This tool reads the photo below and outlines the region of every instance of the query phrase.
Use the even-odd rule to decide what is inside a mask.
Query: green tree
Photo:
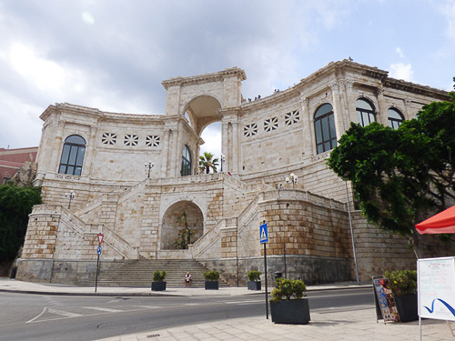
[[[328,161],[328,166],[345,181],[351,181],[357,201],[362,212],[370,222],[377,224],[385,230],[411,237],[415,252],[419,256],[419,238],[415,228],[415,224],[446,208],[455,202],[454,172],[455,168],[455,101],[448,102],[434,102],[423,107],[415,118],[404,122],[397,130],[374,123],[364,127],[353,123],[339,141],[339,145],[333,150]]]
[[[215,173],[217,173],[217,169],[218,163],[219,162],[218,158],[214,158],[213,154],[208,152],[204,152],[204,155],[199,156],[199,168],[202,173],[209,174],[211,169]]]
[[[31,212],[34,205],[41,203],[41,187],[19,187],[12,184],[0,185],[0,263],[7,263],[13,261],[16,257],[18,252],[24,241],[28,222],[28,216]]]
[[[191,241],[194,235],[194,232],[189,228],[188,224],[186,211],[184,210],[182,213],[176,220],[177,225],[183,227],[183,229],[179,230],[177,237],[174,241],[174,246],[179,249],[188,249],[188,245],[191,244]]]

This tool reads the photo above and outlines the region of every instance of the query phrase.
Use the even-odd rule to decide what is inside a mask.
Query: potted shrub
[[[153,275],[153,279],[151,287],[152,292],[153,291],[165,291],[166,289],[166,283],[164,280],[166,276],[166,271],[162,270],[164,271],[155,271]]]
[[[210,271],[204,272],[205,284],[205,289],[208,290],[218,290],[219,286],[219,282],[218,282],[220,275],[218,271],[212,270]]]
[[[261,290],[261,286],[260,275],[263,274],[259,271],[251,270],[253,271],[249,271],[247,275],[248,277],[248,290]]]
[[[306,290],[306,286],[304,282],[300,280],[294,280],[279,278],[276,281],[276,286],[271,293],[272,297],[270,303],[272,322],[276,323],[297,324],[307,324],[310,320],[310,315],[308,299],[304,297]]]
[[[401,321],[406,322],[418,320],[417,290],[417,271],[413,270],[396,270],[398,271],[390,272],[386,271],[384,277],[389,279],[389,281],[395,301],[398,313]]]

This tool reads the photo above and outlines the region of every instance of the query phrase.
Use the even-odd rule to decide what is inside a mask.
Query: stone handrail
[[[238,217],[238,232],[241,232],[248,224],[251,220],[257,213],[257,205],[260,200],[263,200],[263,193],[258,193],[255,197],[248,205],[240,214]]]
[[[226,225],[225,219],[221,219],[209,232],[206,233],[193,244],[192,247],[193,258],[196,259],[198,258],[217,241],[220,237],[220,228]]]
[[[74,230],[82,239],[87,231],[87,228],[86,223],[79,218],[72,212],[62,206],[60,218],[62,222],[66,223],[66,225]]]
[[[121,237],[116,233],[109,228],[104,225],[102,229],[104,236],[104,242],[123,256],[127,259],[138,259],[138,249],[130,245],[126,240]]]
[[[334,209],[345,210],[346,208],[346,204],[342,202],[332,199],[317,195],[310,192],[298,189],[282,189],[280,190],[275,190],[267,191],[263,193],[263,201],[276,200],[303,200],[311,202],[316,205],[320,205],[325,207],[329,207]]]

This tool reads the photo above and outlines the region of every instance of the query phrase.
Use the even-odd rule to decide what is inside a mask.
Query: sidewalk
[[[263,317],[241,318],[152,331],[144,333],[119,336],[103,339],[98,341],[136,341],[155,340],[159,341],[188,340],[246,340],[250,341],[261,340],[325,340],[355,341],[386,340],[419,341],[419,330],[418,321],[405,323],[376,323],[376,315],[372,297],[371,305],[339,309],[319,309],[311,311],[311,322],[307,325],[285,325],[275,324]],[[94,293],[94,287],[80,287],[64,285],[23,282],[0,277],[0,291],[42,294],[75,295],[150,296],[154,295],[195,296],[244,296],[253,294],[257,295],[258,291],[250,291],[245,288],[230,287],[207,291],[202,288],[169,288],[164,292],[151,292],[150,288],[99,287]],[[436,320],[422,320],[422,340],[429,341],[455,341],[450,328],[455,329],[455,322],[448,324],[444,321]],[[325,290],[345,288],[358,288],[359,286],[351,282],[332,285],[309,286],[307,291]],[[371,284],[366,284],[362,287],[371,287]]]

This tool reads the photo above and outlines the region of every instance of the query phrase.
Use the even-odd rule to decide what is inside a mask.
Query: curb
[[[53,291],[31,290],[9,289],[0,289],[0,292],[7,292],[23,294],[44,295],[67,296],[94,296],[107,297],[111,296],[152,297],[186,297],[209,296],[224,296],[221,294],[215,295],[211,295],[208,292],[207,295],[196,295],[175,294],[150,292],[132,293],[112,292],[108,293],[82,292],[63,292]],[[331,291],[340,290],[354,290],[359,289],[370,288],[372,284],[362,284],[357,286],[346,286],[323,288],[308,288],[307,292]],[[242,293],[235,296],[264,295],[266,291],[261,291],[259,292],[250,292]],[[268,293],[270,295],[272,288],[268,288],[271,289]],[[235,295],[227,295],[229,296],[233,296]]]

